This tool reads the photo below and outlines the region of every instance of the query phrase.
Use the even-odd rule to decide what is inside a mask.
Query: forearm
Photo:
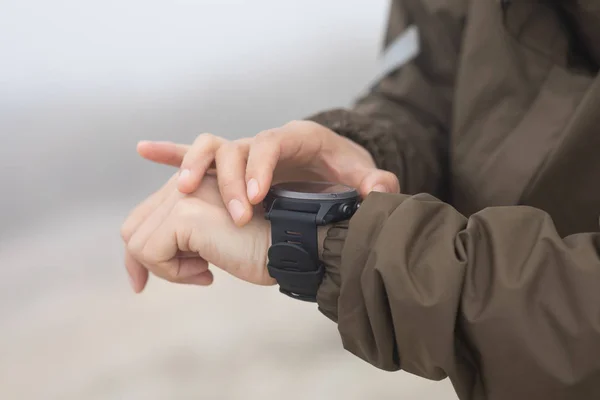
[[[372,194],[364,203],[347,228],[335,225],[324,242],[323,259],[328,269],[318,296],[320,310],[337,323],[345,348],[377,367],[388,370],[402,369],[433,380],[450,376],[461,399],[568,399],[584,394],[584,398],[597,398],[600,394],[600,384],[594,378],[600,369],[600,261],[598,257],[600,238],[598,234],[580,234],[562,239],[557,233],[549,216],[542,211],[527,207],[489,208],[467,219],[450,206],[426,195],[413,196],[382,194]]]

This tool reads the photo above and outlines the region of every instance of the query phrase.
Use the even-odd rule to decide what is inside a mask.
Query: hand
[[[253,206],[261,202],[274,182],[290,180],[322,180],[340,183],[357,188],[363,197],[373,190],[384,192],[399,192],[398,178],[392,173],[378,169],[369,153],[359,145],[314,122],[306,121],[293,121],[281,127],[262,132],[254,137],[231,141],[209,134],[201,134],[191,146],[162,142],[141,142],[138,146],[138,151],[143,158],[181,168],[177,188],[183,193],[191,193],[197,188],[208,170],[215,167],[218,172],[218,183],[222,198],[236,224],[242,226],[253,218]]]
[[[121,233],[126,245],[126,266],[135,291],[140,292],[146,284],[149,271],[158,276],[171,282],[204,285],[212,284],[212,274],[208,269],[208,262],[241,279],[256,284],[269,285],[274,283],[267,270],[267,253],[270,242],[270,227],[259,208],[254,211],[252,220],[243,227],[237,227],[230,218],[219,193],[216,178],[212,176],[206,176],[197,190],[189,194],[183,194],[177,190],[176,174],[165,186],[137,207],[130,215],[122,226]]]

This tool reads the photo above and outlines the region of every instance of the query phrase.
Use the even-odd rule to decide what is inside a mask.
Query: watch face
[[[274,185],[271,189],[271,193],[276,196],[301,200],[317,200],[331,201],[356,198],[360,195],[354,188],[339,184],[327,182],[314,182],[300,181],[298,182],[287,182]]]
[[[344,185],[326,182],[287,182],[285,183],[277,184],[276,189],[305,194],[342,194],[355,192],[355,189]]]

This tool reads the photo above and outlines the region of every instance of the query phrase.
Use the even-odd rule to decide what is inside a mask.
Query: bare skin
[[[294,180],[321,180],[341,183],[357,188],[363,197],[373,190],[383,192],[400,192],[399,184],[396,176],[389,172],[378,169],[369,153],[357,144],[316,123],[308,121],[292,121],[284,126],[264,131],[253,137],[232,141],[210,134],[201,134],[191,146],[166,142],[139,142],[138,154],[151,161],[180,168],[179,172],[173,176],[165,186],[138,206],[127,219],[122,228],[122,235],[126,245],[126,266],[134,291],[139,292],[145,287],[150,272],[159,277],[173,282],[203,285],[212,284],[212,275],[208,268],[209,262],[244,280],[259,284],[273,284],[266,270],[266,253],[269,243],[268,224],[260,214],[260,204],[273,183]],[[248,232],[261,239],[256,244]],[[238,246],[226,246],[227,242],[237,242]],[[206,215],[206,209],[213,211],[215,216]],[[164,252],[159,255],[153,252],[160,248]],[[230,260],[239,260],[235,267]],[[161,242],[156,238],[161,238],[168,243]],[[245,240],[254,245],[247,246]],[[242,261],[250,259],[250,264]]]

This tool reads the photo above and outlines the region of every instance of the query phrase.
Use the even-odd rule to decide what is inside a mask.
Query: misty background
[[[123,250],[118,228],[131,209],[165,182],[174,170],[139,159],[134,148],[139,139],[155,139],[190,143],[199,133],[208,132],[231,138],[247,136],[321,110],[350,104],[375,73],[388,7],[388,1],[310,0],[299,1],[113,0],[0,0],[0,189],[0,399],[128,399],[420,399],[455,399],[450,382],[434,383],[402,373],[390,373],[377,370],[343,350],[335,325],[317,312],[315,306],[283,297],[275,288],[254,287],[215,271],[215,284],[209,288],[178,286],[152,279],[144,294],[136,296],[130,291],[122,261]]]

